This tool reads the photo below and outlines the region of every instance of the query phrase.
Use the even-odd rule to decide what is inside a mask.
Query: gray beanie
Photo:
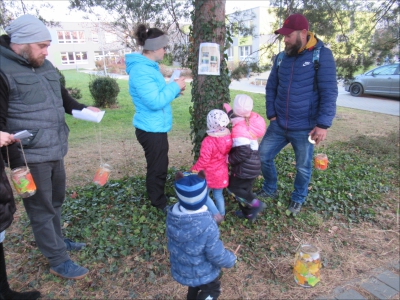
[[[5,28],[6,33],[11,37],[11,42],[17,44],[25,44],[41,42],[46,41],[51,41],[51,36],[49,31],[42,21],[32,15],[27,14],[19,17],[10,23],[10,25]]]

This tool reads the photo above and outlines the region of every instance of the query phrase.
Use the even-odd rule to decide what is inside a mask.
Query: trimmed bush
[[[75,99],[81,99],[82,97],[81,90],[79,88],[73,87],[69,87],[67,88],[66,88],[68,92],[71,96],[72,97]]]
[[[103,108],[107,108],[111,107],[117,103],[117,97],[120,91],[119,86],[117,82],[114,78],[108,77],[94,77],[89,84],[89,88],[91,95],[94,100],[94,106]]]

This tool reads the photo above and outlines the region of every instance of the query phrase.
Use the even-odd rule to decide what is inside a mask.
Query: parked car
[[[345,90],[353,96],[357,97],[363,94],[369,94],[393,97],[400,98],[400,80],[399,63],[394,63],[381,66],[373,69],[361,75],[357,75],[354,79],[344,83]]]

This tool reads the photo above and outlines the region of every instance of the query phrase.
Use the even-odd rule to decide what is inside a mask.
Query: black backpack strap
[[[321,47],[316,47],[318,48],[314,48],[313,53],[313,62],[315,71],[314,80],[313,89],[314,91],[317,90],[317,75],[320,64],[319,65],[320,48]]]

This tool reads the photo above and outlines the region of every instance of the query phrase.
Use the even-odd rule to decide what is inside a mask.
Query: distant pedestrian
[[[390,59],[388,55],[385,57],[384,64],[389,64],[390,63]]]

